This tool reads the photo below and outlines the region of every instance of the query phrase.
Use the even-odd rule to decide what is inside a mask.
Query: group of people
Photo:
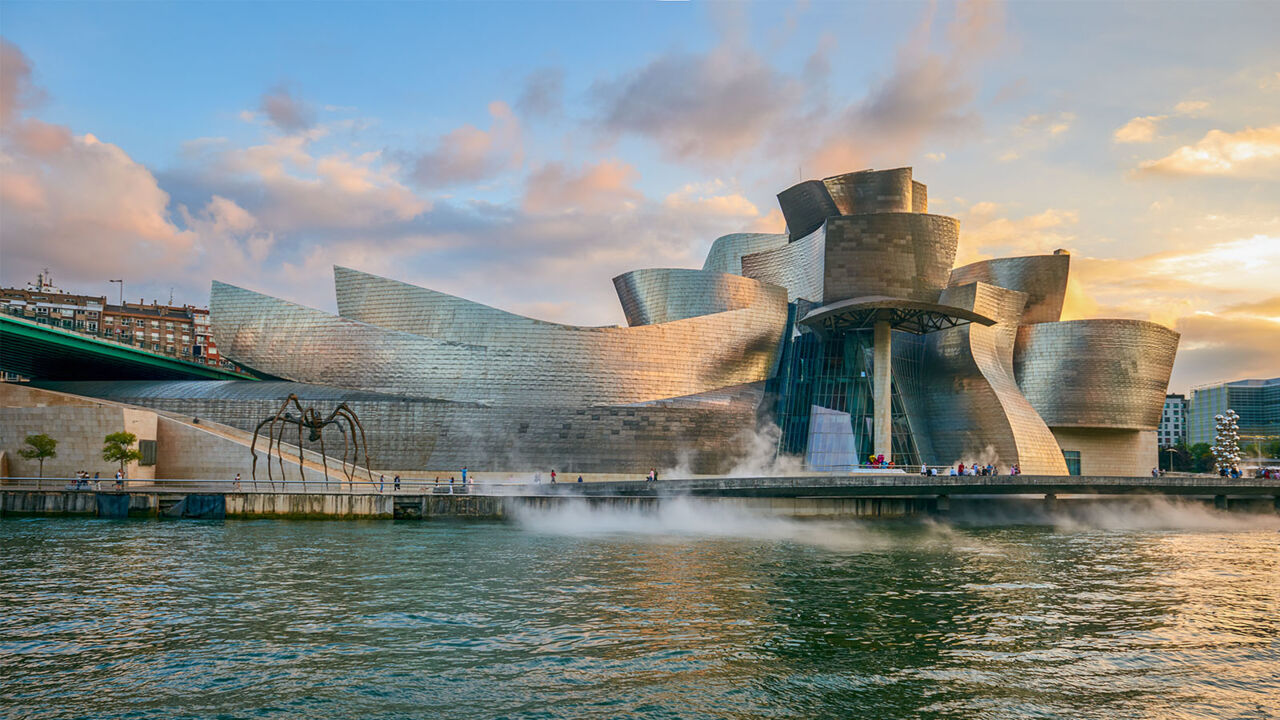
[[[998,467],[988,462],[984,467],[974,463],[968,466],[962,462],[955,467],[949,469],[948,476],[993,476],[998,475]],[[937,469],[923,466],[920,474],[934,476],[938,474]],[[1014,476],[1022,474],[1018,463],[1010,466],[1009,475]]]
[[[75,473],[74,482],[68,483],[67,489],[91,489],[101,490],[100,476],[100,472],[95,472],[91,474],[87,471],[82,470]],[[115,474],[115,489],[119,490],[123,489],[123,483],[125,476],[123,472],[117,471]]]

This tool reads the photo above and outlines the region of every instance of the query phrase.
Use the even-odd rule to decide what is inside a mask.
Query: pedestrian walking
[[[394,486],[394,490],[398,492],[401,486],[401,479],[399,475],[395,475],[393,480]]]
[[[234,488],[236,492],[240,491],[241,487],[241,474],[237,473],[234,480]]]
[[[583,482],[583,478],[582,475],[579,475],[576,482],[581,483]]]
[[[461,469],[462,484],[466,484],[468,481],[468,469],[465,465]]]
[[[551,484],[555,484],[557,475],[556,476],[556,471],[553,469],[550,474],[550,482]]]
[[[382,494],[385,484],[385,474],[380,474],[379,481],[378,492]]]

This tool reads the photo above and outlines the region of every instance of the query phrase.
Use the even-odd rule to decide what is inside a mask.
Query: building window
[[[89,321],[87,324],[87,329],[91,332],[98,332],[98,323],[94,321]]]
[[[153,351],[159,351],[161,346],[157,343],[153,343],[152,346]]]
[[[1064,450],[1063,453],[1066,463],[1069,475],[1078,476],[1081,474],[1081,467],[1080,452]]]

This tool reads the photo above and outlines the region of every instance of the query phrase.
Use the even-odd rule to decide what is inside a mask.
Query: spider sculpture
[[[275,414],[265,419],[256,426],[251,449],[253,460],[251,473],[255,483],[257,460],[256,445],[260,433],[265,425],[268,434],[267,464],[268,478],[274,491],[274,477],[271,466],[273,448],[281,473],[281,481],[285,483],[285,469],[283,459],[283,444],[285,430],[290,426],[296,426],[298,431],[298,465],[305,492],[306,486],[303,452],[304,429],[310,442],[319,442],[319,450],[327,484],[328,480],[328,467],[322,431],[327,426],[334,426],[342,436],[344,444],[342,459],[342,470],[349,483],[354,483],[362,448],[365,456],[364,462],[369,481],[373,483],[364,431],[354,411],[344,403],[339,404],[327,417],[323,417],[313,408],[303,408],[296,394],[290,394]]]

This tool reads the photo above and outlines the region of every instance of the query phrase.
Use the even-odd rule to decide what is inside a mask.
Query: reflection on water
[[[802,523],[676,504],[654,515],[595,515],[581,510],[525,517],[518,524],[259,522],[162,522],[10,518],[0,522],[0,717],[613,718],[891,717],[912,718],[1270,718],[1280,714],[1280,539],[1273,519],[1245,521],[1215,515],[1191,529],[1150,529],[1152,522],[1079,519],[1048,526]]]

